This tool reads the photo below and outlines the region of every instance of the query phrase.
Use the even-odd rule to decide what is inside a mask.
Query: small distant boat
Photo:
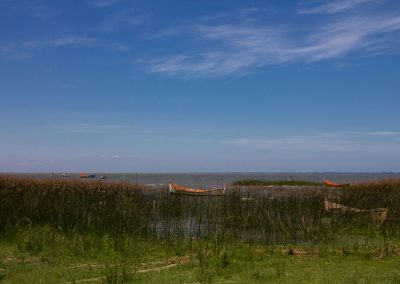
[[[203,196],[219,196],[224,195],[226,190],[226,186],[222,187],[223,188],[211,189],[197,189],[186,186],[175,184],[177,183],[169,183],[169,190],[171,193],[178,194],[190,195]]]
[[[86,173],[80,173],[79,177],[82,178],[94,178],[97,176],[93,174],[90,175]]]
[[[101,174],[100,179],[107,179],[107,176],[103,175],[102,176]]]
[[[64,174],[63,172],[62,177],[69,177],[69,174],[65,173]]]
[[[335,183],[331,181],[327,180],[323,180],[323,184],[326,186],[331,187],[345,187],[350,185],[350,183],[343,183],[341,184]]]

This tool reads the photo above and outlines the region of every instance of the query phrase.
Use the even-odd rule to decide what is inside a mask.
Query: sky
[[[0,172],[237,172],[273,172],[316,171],[363,172],[400,171],[400,2],[396,0],[339,0],[335,1],[305,0],[294,1],[182,0],[76,0],[62,1],[40,0],[0,0]]]

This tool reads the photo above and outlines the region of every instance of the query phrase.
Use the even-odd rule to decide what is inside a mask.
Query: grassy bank
[[[128,236],[118,236],[120,244],[116,245],[114,238],[110,235],[66,234],[57,229],[46,226],[26,228],[22,231],[13,233],[7,240],[4,235],[0,245],[0,279],[6,283],[82,283],[89,282],[112,283],[273,283],[296,283],[300,282],[313,283],[398,283],[400,279],[400,258],[398,251],[385,247],[384,243],[364,249],[352,247],[334,247],[322,244],[303,246],[296,245],[270,246],[255,243],[237,242],[226,242],[221,244],[208,240],[152,240]]]
[[[235,283],[263,283],[267,282],[288,283],[301,281],[319,283],[323,281],[329,283],[398,283],[400,276],[400,211],[400,181],[394,180],[361,184],[340,191],[326,190],[320,188],[303,190],[296,188],[296,195],[273,196],[270,191],[255,189],[228,188],[227,195],[220,197],[200,197],[171,195],[166,189],[151,189],[138,184],[55,180],[35,180],[0,177],[0,279],[6,283],[32,283],[36,282],[59,283],[81,283],[93,281],[111,283],[208,283],[228,281]],[[324,198],[361,209],[382,207],[389,208],[389,216],[384,223],[377,222],[368,214],[332,214],[325,211],[323,205]]]

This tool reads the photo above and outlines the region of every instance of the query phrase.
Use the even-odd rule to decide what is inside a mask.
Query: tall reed
[[[46,180],[20,179],[4,176],[0,178],[0,230],[11,230],[31,225],[48,225],[66,232],[109,234],[116,239],[123,234],[148,238],[177,239],[204,239],[219,243],[225,240],[233,241],[237,240],[254,241],[269,244],[296,244],[313,243],[330,240],[347,231],[385,232],[398,238],[400,225],[397,221],[400,213],[400,181],[396,180],[362,184],[346,189],[332,196],[332,191],[320,187],[308,189],[283,190],[260,187],[250,188],[230,187],[224,196],[216,197],[204,197],[171,195],[166,188],[159,189],[149,188],[139,184],[123,182],[113,183],[101,181],[60,180],[50,179]],[[387,207],[391,211],[388,224],[380,225],[358,215],[333,215],[324,211],[323,202],[326,197],[332,198],[349,206],[365,209],[380,207]]]

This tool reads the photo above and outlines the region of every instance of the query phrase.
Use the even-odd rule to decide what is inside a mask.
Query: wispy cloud
[[[288,52],[283,50],[286,45],[282,36],[283,32],[267,27],[262,27],[243,25],[227,25],[218,26],[200,25],[193,26],[192,28],[198,40],[203,41],[212,46],[204,49],[171,56],[159,59],[151,60],[149,70],[155,72],[171,75],[182,75],[190,76],[194,75],[205,76],[225,75],[240,72],[245,72],[248,68],[262,65],[283,63],[289,60],[292,55]]]
[[[314,137],[294,137],[272,138],[264,138],[258,139],[250,138],[246,138],[227,140],[226,143],[239,145],[240,146],[262,150],[283,150],[310,151],[314,152],[317,151],[353,151],[355,147],[359,149],[360,143],[356,141],[345,140],[331,139],[327,139],[323,137],[314,136]]]
[[[323,4],[318,6],[300,10],[299,13],[304,14],[332,14],[339,13],[351,10],[356,8],[362,5],[369,3],[379,2],[379,0],[339,0],[335,1],[329,1],[329,3]]]
[[[98,31],[109,32],[117,30],[117,29],[130,27],[138,25],[141,21],[135,9],[126,9],[124,10],[118,11],[112,14],[105,18],[105,20],[97,26],[96,30]]]
[[[368,132],[364,133],[367,135],[374,136],[382,137],[380,136],[389,137],[394,137],[396,136],[400,138],[400,132],[390,131],[370,131],[372,132]]]
[[[117,51],[121,52],[124,51],[128,51],[132,49],[133,46],[118,42],[107,41],[101,40],[97,38],[84,36],[74,35],[62,35],[60,36],[44,39],[34,39],[26,40],[20,43],[16,44],[16,43],[0,46],[0,57],[7,58],[25,58],[30,56],[34,50],[42,48],[50,47],[54,48],[71,47],[76,46],[89,48],[92,47],[100,47]]]
[[[129,130],[131,128],[127,125],[107,124],[89,124],[84,123],[80,124],[74,124],[66,125],[59,127],[58,131],[69,134],[110,134],[118,132],[125,131]]]
[[[93,0],[92,3],[95,6],[101,8],[110,6],[115,4],[121,1],[122,0]]]
[[[97,40],[93,38],[79,36],[71,35],[65,35],[48,41],[44,41],[44,44],[48,44],[56,46],[64,46],[73,45],[90,46],[94,44]]]
[[[318,152],[364,152],[366,153],[373,152],[377,153],[382,152],[397,152],[397,150],[400,146],[399,139],[400,135],[396,132],[390,132],[393,135],[384,135],[389,132],[368,132],[361,134],[360,132],[340,134],[326,134],[302,136],[263,138],[242,138],[226,140],[224,142],[228,144],[259,150],[282,151],[295,151]],[[368,137],[372,135],[377,137]]]
[[[0,57],[3,58],[21,59],[22,58],[28,57],[28,53],[25,51],[13,46],[0,46]]]
[[[368,12],[328,18],[322,22],[301,32],[292,26],[278,27],[273,25],[255,21],[244,21],[240,23],[229,23],[221,25],[204,24],[196,24],[191,27],[191,36],[186,37],[187,43],[191,43],[190,49],[177,51],[176,53],[162,57],[154,58],[148,62],[148,72],[167,74],[168,75],[208,77],[207,76],[241,75],[263,66],[295,63],[300,62],[307,63],[341,57],[351,53],[376,54],[392,49],[399,43],[400,19],[400,14],[390,12],[379,14]]]
[[[27,5],[26,8],[27,9],[29,14],[32,15],[37,18],[47,18],[56,16],[61,14],[61,10],[57,9],[50,8],[48,4],[38,2],[37,4],[33,4],[32,6]]]
[[[329,23],[324,26],[316,33],[309,37],[310,44],[307,49],[309,52],[309,59],[313,61],[318,60],[327,59],[340,56],[357,51],[364,51],[368,52],[369,48],[376,43],[376,38],[384,39],[386,35],[400,31],[400,14],[388,14],[386,15],[373,16],[371,15],[362,15],[345,18]],[[385,44],[379,47],[382,49],[390,49],[394,43],[388,40]]]
[[[92,46],[96,44],[99,44],[99,40],[89,37],[73,35],[64,35],[60,36],[46,39],[36,39],[26,40],[19,44],[14,44],[9,46],[14,50],[30,50],[48,46],[58,47],[69,46]]]

